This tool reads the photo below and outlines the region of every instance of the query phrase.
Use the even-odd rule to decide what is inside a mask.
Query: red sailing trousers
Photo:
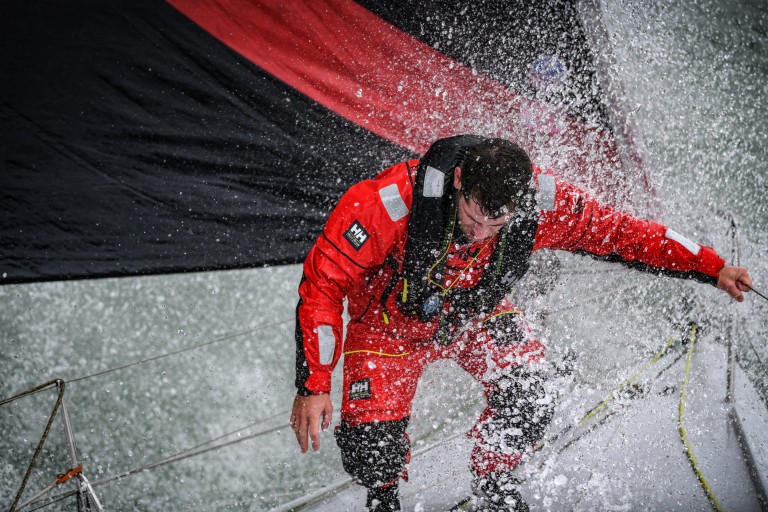
[[[514,310],[511,304],[505,300],[485,322],[472,324],[469,328],[458,332],[454,342],[447,346],[425,339],[378,339],[373,347],[367,338],[347,338],[344,356],[344,390],[341,419],[350,426],[397,420],[409,417],[418,382],[425,368],[429,363],[443,359],[454,361],[483,386],[488,405],[469,435],[476,440],[472,455],[472,469],[479,477],[491,471],[511,470],[518,462],[526,448],[536,442],[540,436],[531,432],[543,432],[551,416],[552,401],[547,398],[537,374],[543,366],[545,347],[533,337],[530,329],[519,312]],[[514,436],[517,430],[519,439],[494,439],[494,431]],[[519,428],[536,421],[538,428],[529,428],[524,432]],[[499,407],[493,397],[505,396],[503,407]],[[510,386],[522,389],[519,397],[510,392]],[[515,400],[525,401],[525,405],[515,404]],[[512,422],[520,423],[510,430]]]

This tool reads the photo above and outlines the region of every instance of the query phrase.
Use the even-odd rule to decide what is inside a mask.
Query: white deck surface
[[[646,373],[654,376],[667,367],[660,377],[646,383],[641,396],[612,403],[609,411],[616,411],[605,422],[570,445],[575,429],[534,456],[519,468],[519,473],[526,478],[522,491],[532,510],[571,511],[602,510],[630,511],[634,510],[703,511],[714,510],[694,472],[684,450],[678,428],[678,408],[686,361],[685,355],[670,367],[674,357],[688,348],[678,347],[676,352],[668,354]],[[723,510],[745,512],[761,510],[757,491],[749,474],[737,437],[728,417],[729,405],[726,401],[727,350],[705,336],[698,342],[693,360],[685,406],[684,425],[701,472]],[[469,494],[470,476],[468,465],[471,442],[464,436],[456,436],[427,451],[415,450],[409,469],[410,482],[401,482],[403,511],[445,511]],[[768,413],[743,375],[737,371],[735,393],[737,410],[764,482],[768,465]],[[365,489],[348,483],[335,490],[293,502],[295,509],[333,512],[362,510],[365,502]],[[581,401],[583,414],[596,404],[593,394]],[[556,424],[550,429],[553,434],[563,427]]]

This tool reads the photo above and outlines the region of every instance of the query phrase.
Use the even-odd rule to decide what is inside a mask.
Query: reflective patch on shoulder
[[[555,205],[556,188],[555,177],[550,174],[539,174],[538,179],[538,193],[536,198],[537,202],[537,206],[539,210],[553,210]]]
[[[320,325],[317,329],[318,334],[319,354],[320,364],[324,365],[328,365],[332,363],[335,350],[335,338],[332,326],[328,325]]]
[[[668,228],[665,234],[665,238],[675,241],[687,249],[691,253],[694,255],[698,255],[701,249],[699,245],[677,232],[669,228]]]
[[[438,169],[431,166],[427,166],[425,176],[423,190],[423,197],[442,197],[444,192],[445,173],[444,173]]]
[[[396,184],[392,184],[380,189],[379,194],[383,204],[388,214],[392,221],[398,221],[407,215],[409,211],[402,197]]]

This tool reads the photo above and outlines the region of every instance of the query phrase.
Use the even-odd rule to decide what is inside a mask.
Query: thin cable
[[[753,288],[753,287],[745,283],[741,282],[743,284],[751,291],[755,293],[762,298],[767,301],[768,301],[768,297],[767,297],[758,291]]]
[[[763,362],[761,357],[759,353],[752,342],[750,334],[746,329],[748,329],[743,325],[740,326],[745,336],[740,337],[740,342],[746,342],[749,347],[751,348],[753,353],[759,364],[758,366],[758,370],[762,370],[762,372],[768,375],[768,370]]]
[[[57,399],[47,422],[41,437],[31,459],[27,469],[23,477],[22,482],[9,511],[14,512],[23,494],[37,460],[42,451],[45,442],[49,434],[58,410],[62,404],[65,387],[65,382],[61,380],[55,380],[4,401],[3,403],[7,403],[18,398],[43,390],[55,385],[58,388]]]
[[[222,435],[195,446],[178,453],[181,454],[191,452],[215,442],[238,433],[261,424],[272,420],[282,416],[288,417],[291,411],[282,411],[273,415],[254,422],[246,426]]]
[[[633,385],[637,378],[657,362],[663,356],[664,356],[677,339],[673,335],[656,354],[651,359],[629,378],[618,386],[618,388],[614,391],[605,399],[586,414],[578,423],[579,425],[589,420],[600,412],[610,402],[616,399],[619,394]]]
[[[223,336],[201,344],[196,345],[175,351],[155,356],[126,364],[73,379],[67,380],[68,384],[118,371],[124,369],[187,352],[204,347],[225,341],[230,341],[238,337],[275,327],[284,324],[293,320],[293,318],[280,321],[274,323]]]

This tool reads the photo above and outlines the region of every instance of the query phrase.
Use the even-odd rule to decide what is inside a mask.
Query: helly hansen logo
[[[361,380],[355,381],[350,384],[349,395],[349,401],[360,400],[366,400],[371,398],[370,378],[366,378]]]
[[[365,243],[368,239],[370,235],[356,219],[353,223],[343,235],[352,246],[355,250],[359,250]]]

